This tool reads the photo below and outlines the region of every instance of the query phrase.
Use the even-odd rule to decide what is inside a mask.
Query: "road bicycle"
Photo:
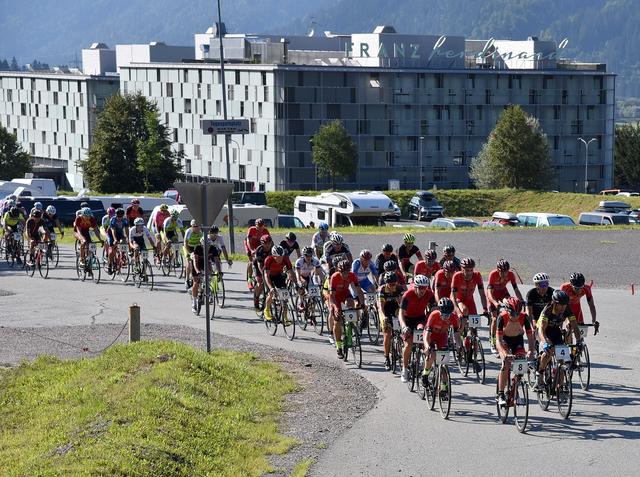
[[[225,285],[222,272],[216,270],[212,274],[210,278],[210,288],[213,295],[214,300],[220,308],[224,307],[226,298]]]
[[[152,266],[148,258],[150,252],[146,250],[138,250],[138,254],[134,253],[134,257],[131,268],[131,275],[136,287],[141,288],[143,285],[148,287],[151,291],[154,287],[154,275]]]
[[[409,374],[409,378],[406,383],[410,392],[413,392],[416,387],[417,381],[420,381],[419,377],[424,366],[422,361],[423,353],[423,328],[412,330],[412,338],[411,351],[408,368]]]
[[[49,270],[49,259],[47,255],[47,242],[39,242],[34,249],[32,254],[27,250],[24,255],[25,272],[30,276],[34,275],[36,269],[38,270],[41,277],[45,279],[48,278]]]
[[[598,333],[599,327],[599,323],[597,322],[594,324],[584,324],[578,325],[581,336],[581,341],[573,350],[570,368],[570,376],[573,380],[573,374],[577,372],[581,388],[586,391],[589,387],[590,383],[590,356],[587,344],[584,340],[588,334],[589,327],[594,327],[594,335]]]
[[[364,313],[367,320],[367,332],[370,343],[374,345],[379,344],[381,331],[380,328],[380,322],[377,304],[377,292],[365,293],[365,304]]]
[[[306,330],[309,325],[313,326],[315,331],[318,335],[322,335],[324,326],[325,316],[324,306],[319,285],[311,282],[301,295],[297,293],[295,298],[296,306],[296,314],[300,328]]]
[[[18,231],[19,232],[14,232],[6,237],[5,252],[5,259],[10,267],[14,267],[16,261],[20,260],[23,254],[23,250],[24,246],[22,232]]]
[[[359,323],[358,308],[347,308],[342,310],[343,340],[343,360],[348,362],[349,354],[349,349],[353,357],[354,362],[360,369],[362,365],[362,350]]]
[[[88,245],[88,249],[83,263],[82,264],[79,251],[76,256],[76,270],[77,276],[81,281],[85,281],[89,276],[97,285],[100,281],[101,275],[101,265],[99,260],[96,255],[97,247],[95,242],[90,242]]]
[[[403,353],[403,342],[399,320],[397,316],[392,317],[392,331],[391,356],[392,373],[395,374],[401,371],[402,367]]]
[[[435,358],[431,370],[426,380],[425,395],[429,409],[434,411],[437,400],[439,408],[439,411],[442,418],[447,419],[450,413],[451,401],[451,380],[448,365],[450,358],[450,354],[449,350],[435,350]]]
[[[276,334],[278,325],[281,325],[286,336],[290,341],[294,339],[296,327],[295,312],[292,302],[290,290],[287,288],[275,288],[271,291],[274,295],[270,305],[271,320],[267,320],[263,313],[263,317],[268,333],[273,336]]]
[[[47,257],[49,260],[50,264],[53,268],[57,268],[59,263],[59,248],[57,242],[57,235],[54,231],[49,234],[49,240],[47,244],[47,248],[46,253]]]
[[[499,420],[504,424],[507,420],[510,408],[513,408],[514,423],[517,430],[521,433],[525,433],[529,412],[529,399],[527,382],[525,376],[529,367],[527,361],[524,357],[519,356],[507,355],[502,365],[509,367],[505,391],[506,405],[500,405],[498,397],[499,386],[496,382],[496,407]]]
[[[173,273],[180,280],[184,275],[184,258],[181,252],[182,244],[175,242],[171,242],[164,253],[162,254],[161,265],[161,270],[164,276],[168,276]]]
[[[537,393],[538,401],[542,410],[548,410],[551,400],[555,399],[561,416],[566,419],[570,416],[573,399],[570,368],[571,360],[571,349],[576,346],[557,345],[552,348],[553,352],[551,360],[544,370],[542,386],[538,386]]]
[[[205,282],[203,273],[199,273],[199,279],[200,277],[199,283],[197,299],[196,306],[195,310],[197,315],[199,316],[203,305],[205,305],[206,295],[207,291],[204,282]],[[212,319],[215,315],[216,304],[216,300],[212,298],[212,294],[213,293],[209,292],[209,303],[210,308],[209,310],[210,316]],[[192,294],[189,294],[190,299]]]
[[[486,372],[485,355],[481,340],[478,334],[478,327],[481,326],[481,320],[484,315],[468,315],[467,335],[464,339],[464,347],[467,353],[465,370],[464,375],[468,377],[470,370],[475,376],[477,381],[482,384],[485,384]]]
[[[128,244],[123,242],[119,242],[111,247],[115,247],[113,262],[111,268],[111,272],[110,276],[113,281],[117,275],[121,281],[126,282],[130,275],[130,260],[128,255],[129,249]],[[107,264],[107,274],[109,270]]]

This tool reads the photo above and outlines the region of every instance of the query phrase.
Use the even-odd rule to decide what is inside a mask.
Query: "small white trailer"
[[[356,191],[354,192],[329,192],[314,196],[297,196],[294,202],[294,216],[299,218],[307,227],[312,222],[316,225],[321,222],[326,222],[331,227],[362,225],[384,225],[383,216],[394,212],[393,202],[388,196],[380,192],[372,192]]]

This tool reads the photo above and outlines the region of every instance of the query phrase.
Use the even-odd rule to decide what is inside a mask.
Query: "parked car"
[[[305,228],[305,226],[299,218],[292,215],[278,215],[277,219],[279,228]]]
[[[592,212],[585,212],[580,214],[578,222],[581,225],[586,225],[590,226],[597,225],[630,225],[629,215],[622,213],[617,213],[594,211]]]
[[[408,213],[409,219],[414,219],[419,221],[424,220],[429,221],[443,216],[444,207],[439,204],[433,193],[426,191],[418,191],[410,201],[408,208]]]
[[[560,214],[542,213],[529,212],[525,213],[518,213],[517,217],[521,224],[526,227],[530,226],[533,227],[556,226],[574,226],[576,225],[574,221],[570,216]]]
[[[640,193],[636,192],[620,192],[615,196],[623,196],[627,197],[640,196]]]
[[[508,212],[495,212],[491,219],[483,221],[482,226],[485,227],[494,227],[517,226],[521,226],[520,222],[515,214]]]
[[[44,208],[52,204],[55,207],[58,218],[63,226],[72,226],[76,216],[76,211],[80,209],[81,202],[87,202],[89,207],[92,211],[94,216],[100,225],[101,218],[107,213],[101,200],[87,199],[72,197],[31,197],[27,199],[20,197],[20,202],[25,209],[29,212],[35,202],[41,202]]]
[[[480,225],[473,220],[466,218],[437,218],[431,221],[430,226],[435,227],[450,229],[477,227]]]
[[[165,191],[164,190],[163,197],[169,198],[175,200],[178,204],[182,204],[181,199],[181,197],[179,193],[176,189],[169,189]]]
[[[246,204],[263,205],[267,205],[266,193],[262,191],[255,192],[251,191],[251,192],[246,191],[244,192],[233,192],[231,197],[234,204]]]
[[[392,220],[399,221],[401,217],[401,210],[399,206],[398,206],[396,202],[392,202],[392,205],[393,211],[388,212],[390,213],[383,214],[383,219],[388,220]]]

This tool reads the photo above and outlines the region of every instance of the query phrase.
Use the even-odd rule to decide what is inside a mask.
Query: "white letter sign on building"
[[[201,120],[201,127],[204,134],[249,134],[250,130],[249,119],[241,119],[239,120]]]

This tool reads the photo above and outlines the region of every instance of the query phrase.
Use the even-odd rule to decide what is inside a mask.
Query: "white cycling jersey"
[[[295,267],[299,272],[300,276],[304,277],[308,277],[320,266],[320,262],[317,258],[313,257],[310,263],[306,263],[305,257],[300,257],[296,262]]]
[[[219,250],[221,251],[223,247],[226,248],[223,236],[222,235],[218,235],[215,240],[212,240],[209,236],[208,240],[209,244],[214,246]],[[204,235],[200,240],[203,245],[204,245]]]
[[[132,243],[135,238],[140,238],[148,237],[151,243],[155,244],[155,240],[153,236],[150,232],[146,225],[136,226],[130,227],[129,232],[129,239]],[[136,229],[140,228],[139,231]]]

